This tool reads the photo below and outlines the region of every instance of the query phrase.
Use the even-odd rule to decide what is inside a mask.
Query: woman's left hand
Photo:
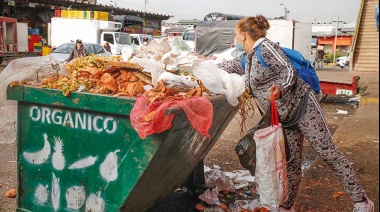
[[[280,88],[278,86],[274,85],[272,85],[269,89],[270,92],[274,94],[275,100],[278,100],[280,98],[281,92]],[[270,100],[270,96],[269,95],[268,100]]]

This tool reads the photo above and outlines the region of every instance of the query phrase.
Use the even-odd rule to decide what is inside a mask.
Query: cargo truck
[[[64,43],[66,43],[80,39],[84,42],[89,43],[96,43],[102,45],[107,42],[110,44],[111,50],[112,55],[121,55],[121,49],[126,46],[131,44],[131,36],[127,33],[121,32],[122,28],[122,24],[119,22],[108,21],[87,19],[76,19],[53,17],[51,21],[49,40],[51,45],[53,49]]]

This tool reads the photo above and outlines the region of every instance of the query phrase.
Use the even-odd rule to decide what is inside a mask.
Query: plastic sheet
[[[203,61],[196,65],[192,71],[195,77],[203,82],[204,85],[207,89],[216,94],[224,94],[228,102],[233,106],[238,106],[238,97],[242,95],[245,90],[245,85],[244,78],[237,74],[231,74],[223,70],[218,68],[212,61]]]
[[[18,59],[11,61],[6,67],[0,74],[0,143],[12,143],[16,141],[17,111],[17,107],[16,109],[17,102],[7,100],[6,92],[9,84],[13,82],[18,82],[25,81],[32,85],[36,85],[40,83],[42,79],[46,77],[49,74],[55,74],[58,70],[60,74],[64,74],[66,72],[62,69],[63,63],[61,63],[56,58],[49,56],[45,56],[43,57],[30,57]]]

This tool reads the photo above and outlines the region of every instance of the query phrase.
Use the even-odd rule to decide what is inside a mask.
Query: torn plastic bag
[[[185,92],[195,88],[198,88],[199,86],[196,82],[192,81],[190,76],[186,76],[176,75],[169,72],[164,72],[159,76],[158,81],[163,80],[165,84],[166,87],[171,89],[177,92]]]

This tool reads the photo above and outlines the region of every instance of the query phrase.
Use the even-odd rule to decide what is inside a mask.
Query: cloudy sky
[[[289,10],[288,19],[293,19],[302,22],[312,22],[315,20],[318,22],[328,22],[337,19],[338,14],[341,21],[350,22],[356,21],[360,0],[259,0],[173,0],[97,0],[101,4],[112,4],[117,6],[136,10],[145,11],[145,1],[147,1],[146,7],[146,11],[156,13],[174,16],[167,22],[174,23],[182,19],[186,20],[193,19],[203,20],[204,16],[210,13],[215,12],[247,16],[253,16],[257,14],[261,14],[268,18],[272,18],[284,16],[285,12],[285,8],[282,4]]]

